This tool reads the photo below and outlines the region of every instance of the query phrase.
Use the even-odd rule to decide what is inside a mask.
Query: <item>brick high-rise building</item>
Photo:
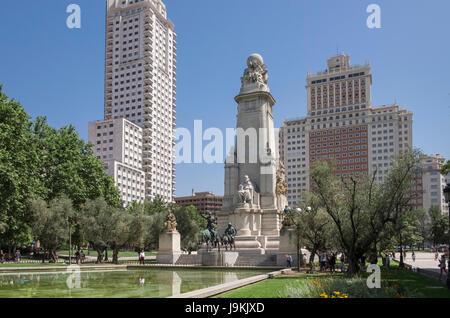
[[[166,7],[161,0],[107,0],[106,35],[105,92],[104,123],[123,118],[138,126],[142,129],[141,149],[142,157],[141,168],[145,175],[145,200],[152,200],[157,194],[166,202],[173,202],[175,189],[174,135],[176,107],[176,36],[173,23],[167,19]],[[103,149],[95,154],[104,159]],[[123,136],[114,140],[125,140]]]
[[[205,213],[209,212],[215,215],[222,208],[223,196],[218,196],[211,192],[195,192],[192,190],[192,196],[176,197],[175,200],[176,203],[181,206],[189,206],[191,205],[196,207],[196,211],[201,214],[205,214]]]
[[[336,160],[336,176],[364,176],[377,169],[377,181],[383,181],[392,164],[390,160],[393,155],[412,148],[412,113],[400,108],[397,103],[388,106],[374,107],[371,101],[372,72],[369,64],[352,66],[348,55],[341,54],[327,59],[327,70],[314,74],[307,74],[306,82],[307,96],[307,117],[286,120],[281,127],[279,136],[280,156],[284,163],[288,188],[287,198],[290,205],[295,205],[300,198],[302,192],[310,189],[309,170],[316,160],[332,158]]]

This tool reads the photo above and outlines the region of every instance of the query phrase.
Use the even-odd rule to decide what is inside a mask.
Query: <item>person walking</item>
[[[440,271],[440,275],[439,280],[441,280],[442,274],[444,271],[448,276],[448,272],[446,268],[446,259],[444,254],[442,254],[441,259],[439,265]]]
[[[330,272],[334,273],[335,269],[336,260],[336,256],[333,252],[330,257],[329,262]]]
[[[340,257],[341,265],[341,272],[345,272],[345,254],[343,253],[342,252]]]
[[[386,256],[385,259],[385,263],[386,269],[389,269],[390,267],[390,257],[389,253],[386,253],[385,256]]]
[[[0,263],[2,263],[2,265],[5,261],[3,250],[0,250]]]
[[[76,264],[79,264],[81,257],[80,250],[79,252],[78,248],[75,254]]]
[[[435,256],[435,261],[438,261],[439,255],[439,254],[436,249]]]
[[[85,261],[86,256],[83,250],[81,250],[80,255],[80,261],[82,265]]]
[[[15,257],[15,262],[19,263],[21,259],[21,254],[19,250],[16,250]]]
[[[290,255],[287,254],[285,255],[286,259],[286,264],[287,268],[291,268],[292,264],[291,263]]]
[[[141,265],[145,265],[145,255],[144,250],[141,250],[140,254],[139,255],[139,261]]]
[[[324,252],[323,251],[320,255],[320,271],[323,271],[324,268],[326,268],[327,258],[327,254]]]
[[[415,252],[413,250],[412,255],[412,259],[414,263],[416,259],[416,257]]]

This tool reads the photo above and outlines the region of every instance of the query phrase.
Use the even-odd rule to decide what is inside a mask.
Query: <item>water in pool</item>
[[[122,298],[126,297],[141,298],[162,298],[208,287],[249,277],[268,272],[255,270],[224,270],[202,269],[137,269],[81,271],[78,276],[65,271],[17,273],[0,273],[0,298],[56,298],[60,297],[67,298]]]

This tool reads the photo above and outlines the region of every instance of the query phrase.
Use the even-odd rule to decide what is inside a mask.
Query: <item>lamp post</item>
[[[448,270],[450,270],[450,183],[448,183],[443,190],[445,201],[449,206],[449,214],[448,212],[449,218],[449,222],[448,237],[449,241],[448,256]],[[450,288],[450,273],[448,273],[447,276],[447,286],[449,290]]]
[[[69,233],[69,265],[71,265],[71,251],[72,253],[71,248],[72,248],[71,241],[71,219],[72,218],[68,217]]]
[[[297,266],[298,272],[300,272],[301,258],[299,257],[303,257],[301,253],[300,240],[300,233],[299,224],[298,220],[293,222],[295,222],[296,229],[297,243]],[[294,209],[299,215],[302,211],[302,209],[298,207]],[[309,213],[311,211],[311,207],[307,205],[306,210]]]
[[[297,247],[296,245],[297,255],[297,267],[299,273],[300,271],[301,264],[300,259],[301,254],[300,251],[300,233],[299,224],[298,220],[296,221],[295,222],[296,229]],[[301,208],[297,207],[296,209],[295,207],[295,211],[300,214],[302,212]]]

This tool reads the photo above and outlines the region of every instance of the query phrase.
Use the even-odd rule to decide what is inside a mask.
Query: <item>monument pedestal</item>
[[[215,249],[211,251],[207,251],[206,249],[199,249],[198,253],[201,260],[201,264],[204,266],[234,266],[239,256],[239,252],[221,250],[220,252]]]
[[[160,264],[176,264],[181,255],[180,242],[180,234],[176,231],[171,232],[163,232],[159,237],[159,248],[156,260]]]
[[[296,232],[295,228],[283,227],[280,231],[279,246],[279,250],[277,254],[277,265],[282,266],[287,266],[287,260],[286,255],[292,255],[292,267],[297,267],[297,260],[298,256],[297,247],[297,239]]]

